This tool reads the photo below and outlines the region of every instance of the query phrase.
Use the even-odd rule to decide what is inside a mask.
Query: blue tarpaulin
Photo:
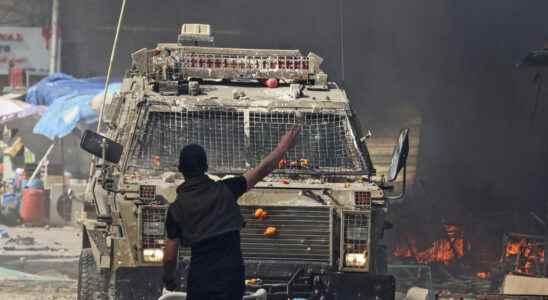
[[[56,73],[45,78],[30,88],[27,93],[26,101],[36,105],[46,105],[48,108],[34,128],[33,132],[37,134],[41,134],[51,139],[63,137],[70,133],[76,126],[78,122],[92,123],[96,121],[98,116],[96,111],[90,106],[91,100],[102,93],[104,88],[105,78],[77,79],[69,75],[60,73]],[[109,96],[120,89],[121,84],[117,82],[111,84],[109,88]]]

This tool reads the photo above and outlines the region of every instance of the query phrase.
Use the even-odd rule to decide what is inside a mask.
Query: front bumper
[[[370,299],[395,300],[395,278],[391,275],[381,275],[366,273],[331,273],[329,276],[329,281],[333,288],[334,294],[334,299]]]
[[[290,299],[294,298],[315,299],[329,299],[333,300],[360,299],[374,299],[391,300],[395,299],[395,278],[390,275],[380,275],[364,272],[338,272],[324,265],[308,265],[287,263],[283,264],[266,262],[246,263],[246,279],[256,279],[257,283],[247,286],[252,290],[262,288],[268,292],[268,299]]]
[[[368,273],[342,272],[335,272],[315,273],[298,266],[289,278],[275,271],[280,271],[280,266],[270,266],[266,264],[262,266],[263,271],[270,271],[270,276],[266,277],[255,269],[246,269],[246,278],[254,278],[249,275],[254,275],[260,280],[255,284],[247,284],[247,292],[254,293],[262,289],[266,291],[269,300],[301,298],[307,299],[345,300],[352,299],[395,300],[395,278],[390,275],[380,275]],[[116,282],[117,290],[127,295],[144,295],[148,293],[157,294],[161,288],[162,267],[139,267],[137,268],[121,268],[116,271]],[[180,264],[179,269],[181,280],[181,292],[186,290],[186,279],[188,275],[188,264]],[[136,288],[136,282],[144,279],[145,282],[137,284],[140,288]],[[275,276],[275,272],[282,276]]]

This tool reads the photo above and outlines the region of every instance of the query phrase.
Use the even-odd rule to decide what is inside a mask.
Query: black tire
[[[91,250],[90,248],[82,249],[79,261],[78,288],[77,300],[108,300],[108,290],[110,277],[109,272],[100,270],[98,269]]]

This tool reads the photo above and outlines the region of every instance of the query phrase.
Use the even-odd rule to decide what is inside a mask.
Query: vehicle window
[[[286,154],[286,162],[281,164],[282,169],[297,171],[307,169],[323,173],[334,173],[356,171],[361,171],[361,165],[357,157],[357,151],[352,144],[346,116],[330,113],[304,113],[299,121],[294,113],[274,113],[252,112],[250,116],[250,153],[255,155],[250,158],[252,166],[259,163],[260,159],[276,146],[280,137],[292,126],[300,123],[302,130],[297,145]]]
[[[205,111],[161,112],[150,112],[146,126],[133,152],[131,163],[132,167],[171,169],[177,170],[180,149],[185,145],[193,143],[203,146],[207,154],[210,171],[214,173],[225,173],[245,171],[244,124],[243,112],[234,112],[207,110]]]
[[[129,165],[135,168],[158,169],[176,169],[181,148],[185,145],[192,143],[198,144],[204,147],[208,155],[209,171],[213,173],[240,173],[255,165],[277,145],[280,137],[292,126],[300,124],[303,128],[297,144],[278,165],[277,173],[300,173],[309,172],[326,174],[349,173],[363,173],[364,169],[353,140],[346,115],[331,113],[304,113],[299,119],[294,112],[250,112],[247,131],[249,135],[247,140],[243,111],[223,111],[211,109],[207,110],[175,112],[150,112],[145,126],[135,148]]]

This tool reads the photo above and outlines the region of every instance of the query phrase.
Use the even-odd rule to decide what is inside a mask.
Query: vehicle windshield
[[[200,110],[186,110],[179,112],[160,112],[150,111],[144,127],[140,132],[130,157],[128,166],[132,168],[163,171],[171,170],[175,171],[178,163],[179,153],[183,146],[193,143],[203,146],[207,153],[210,174],[235,174],[242,173],[254,166],[276,146],[281,136],[290,128],[298,124],[303,128],[295,147],[286,154],[283,160],[279,162],[276,173],[353,174],[366,174],[365,166],[356,145],[348,117],[343,113],[305,113],[297,117],[295,112],[247,112],[235,110],[202,109]]]

